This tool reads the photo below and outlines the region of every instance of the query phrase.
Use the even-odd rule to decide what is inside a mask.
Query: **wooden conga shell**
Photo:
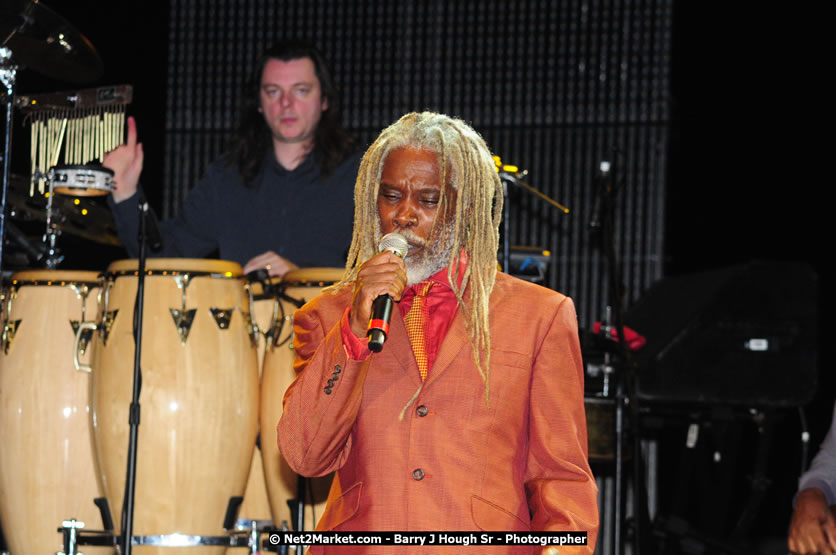
[[[239,508],[236,529],[248,529],[249,521],[272,522],[272,518],[263,468],[261,449],[257,446],[253,454],[243,501]],[[278,300],[269,293],[270,284],[279,283],[279,278],[273,278],[268,284],[267,291],[262,283],[255,282],[248,284],[253,303],[251,307],[251,319],[258,333],[255,337],[259,375],[261,379],[266,340],[265,335],[270,329],[274,316],[277,311]],[[241,554],[248,553],[248,548],[238,547],[227,549],[226,554]]]
[[[282,413],[282,401],[285,391],[295,378],[293,367],[294,354],[291,335],[293,312],[297,309],[293,303],[283,300],[285,321],[278,339],[268,347],[265,354],[261,388],[261,448],[266,482],[274,523],[280,527],[285,521],[292,530],[296,525],[292,521],[287,501],[296,498],[298,478],[281,456],[277,445],[276,428]],[[288,272],[283,278],[285,296],[307,302],[320,293],[322,288],[340,280],[345,270],[334,268],[309,268]],[[333,474],[309,480],[309,487],[313,492],[305,492],[305,530],[313,530],[319,517],[323,514]]]
[[[103,526],[93,499],[102,496],[102,489],[97,479],[91,438],[89,399],[90,373],[74,369],[73,356],[75,333],[72,324],[96,319],[97,272],[34,270],[13,274],[11,286],[5,289],[2,317],[3,341],[0,350],[0,504],[0,518],[9,550],[15,554],[52,554],[63,550],[63,537],[57,530],[63,521],[72,518],[84,522],[87,529],[101,530]],[[112,553],[113,549],[85,547],[85,553]]]
[[[151,259],[147,264],[142,354],[141,422],[139,428],[133,528],[134,536],[163,536],[177,533],[198,536],[224,536],[223,522],[230,497],[243,495],[255,445],[258,413],[258,376],[255,350],[248,332],[248,300],[238,263],[188,259]],[[121,510],[124,491],[129,431],[128,412],[132,391],[134,358],[133,309],[137,285],[136,260],[111,263],[102,292],[103,331],[98,338],[93,385],[94,437],[106,495],[116,515]],[[192,324],[185,339],[181,338],[173,313],[182,312],[185,297],[185,311],[194,311]],[[223,553],[224,547],[191,547],[188,553]],[[142,546],[134,550],[139,553],[169,553],[166,548]]]

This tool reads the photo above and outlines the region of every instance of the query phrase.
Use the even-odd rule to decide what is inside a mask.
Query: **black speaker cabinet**
[[[811,267],[800,263],[759,261],[708,272],[663,279],[655,284],[625,315],[625,324],[648,338],[646,345],[634,355],[637,366],[637,395],[643,400],[758,406],[800,406],[810,401],[816,388],[818,368],[817,276]]]

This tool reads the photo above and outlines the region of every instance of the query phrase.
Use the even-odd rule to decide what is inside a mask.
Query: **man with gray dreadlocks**
[[[498,232],[503,202],[501,185],[489,149],[481,137],[462,120],[427,112],[408,114],[382,132],[363,157],[355,189],[354,234],[343,281],[296,312],[294,323],[297,379],[286,392],[277,434],[281,451],[292,469],[304,476],[320,476],[336,470],[328,504],[316,530],[351,531],[407,530],[412,531],[587,531],[588,546],[559,552],[593,552],[598,528],[597,489],[587,460],[587,436],[583,397],[583,371],[573,301],[557,292],[497,272]],[[386,343],[380,352],[370,352],[366,336],[375,298],[388,293],[396,302]],[[404,260],[388,251],[377,253],[380,237],[393,231],[403,236],[410,246]],[[527,554],[547,547],[518,546],[487,549],[481,551]],[[362,553],[386,552],[388,548],[363,546]]]

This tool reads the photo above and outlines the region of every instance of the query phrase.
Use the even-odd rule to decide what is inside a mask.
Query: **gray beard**
[[[415,235],[408,231],[399,232],[410,242],[422,244],[423,246],[420,253],[412,256],[408,253],[404,260],[406,268],[407,286],[415,285],[424,281],[447,266],[454,241],[454,225],[449,223],[448,229],[442,230],[444,238],[443,243],[432,241],[423,241]]]
[[[446,267],[448,258],[446,253],[425,253],[429,256],[421,256],[420,258],[412,260],[409,257],[405,258],[407,279],[407,286],[411,286],[422,282]]]

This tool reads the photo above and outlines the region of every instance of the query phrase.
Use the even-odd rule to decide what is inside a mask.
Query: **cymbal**
[[[110,210],[94,197],[76,198],[57,194],[53,196],[52,219],[55,228],[65,233],[81,237],[100,244],[116,246],[121,245]],[[20,222],[35,221],[47,222],[47,196],[36,191],[34,196],[29,196],[29,181],[21,176],[11,176],[7,194],[7,208],[9,217]]]
[[[103,62],[90,41],[63,18],[36,0],[5,0],[0,7],[0,44],[11,50],[13,60],[42,74],[56,79],[77,83],[92,81],[100,78],[103,72]]]

